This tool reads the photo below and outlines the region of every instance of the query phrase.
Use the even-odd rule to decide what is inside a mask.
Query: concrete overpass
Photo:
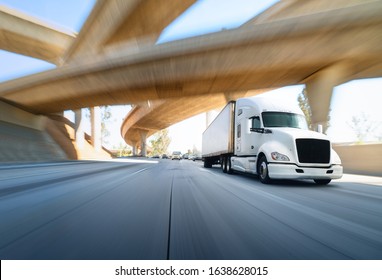
[[[366,18],[372,19],[370,12],[381,3],[370,3],[366,6],[364,1],[281,1],[237,30],[203,36],[183,41],[184,46],[195,44],[204,45],[205,50],[193,50],[187,65],[200,65],[194,72],[201,76],[195,83],[202,94],[193,102],[178,102],[172,99],[158,102],[151,102],[151,107],[144,104],[135,108],[127,117],[121,129],[122,134],[130,145],[144,144],[146,137],[158,130],[168,126],[169,122],[163,123],[162,119],[170,118],[179,120],[189,112],[199,113],[200,103],[212,108],[222,107],[228,100],[247,95],[255,95],[267,88],[306,83],[313,112],[313,121],[317,124],[325,124],[329,108],[332,88],[346,81],[357,78],[381,76],[381,60],[377,57],[379,52],[377,45],[381,38],[379,34],[380,26],[373,29]],[[183,92],[187,90],[187,83],[180,83],[179,87]],[[211,92],[215,92],[215,100],[210,102]],[[247,92],[252,88],[261,89],[256,92]],[[186,69],[186,62],[178,69]],[[157,118],[160,111],[162,118]],[[214,44],[220,46],[214,48]]]
[[[293,84],[307,83],[313,110],[313,120],[316,124],[325,123],[333,86],[352,79],[382,76],[382,34],[382,1],[283,1],[240,28],[158,45],[154,44],[163,29],[195,1],[174,1],[172,6],[158,5],[158,1],[98,1],[80,33],[61,57],[62,66],[50,71],[0,84],[0,99],[36,114],[51,114],[68,109],[117,104],[136,104],[135,108],[122,127],[123,136],[128,143],[133,144],[143,140],[156,131],[199,112],[223,105],[229,99],[244,95],[251,90],[262,92],[267,89]]]
[[[238,97],[249,96],[259,94],[264,92],[264,90],[253,90],[255,91],[236,92],[229,94],[220,93],[199,95],[191,97],[187,97],[148,101],[135,105],[133,109],[129,112],[122,125],[121,130],[121,134],[125,136],[125,140],[129,145],[133,147],[133,153],[137,155],[138,149],[145,155],[146,138],[158,131],[200,113],[212,110],[225,104],[229,100],[240,98]]]
[[[10,51],[52,62],[61,67],[56,70],[65,72],[68,64],[76,68],[78,63],[83,64],[93,59],[93,55],[108,54],[122,42],[129,41],[129,48],[136,48],[143,42],[154,44],[162,30],[195,1],[190,0],[167,3],[167,1],[138,0],[130,1],[112,1],[98,0],[91,14],[78,35],[68,33],[31,17],[5,7],[1,7],[0,14],[0,30],[1,48]],[[76,124],[68,126],[66,120],[58,123],[59,129],[52,127],[52,121],[39,116],[63,111],[54,107],[42,109],[47,104],[43,104],[38,108],[34,105],[30,106],[21,100],[4,97],[8,83],[23,87],[29,86],[28,81],[31,77],[26,78],[1,84],[0,97],[2,101],[0,105],[4,112],[11,112],[11,114],[0,114],[0,120],[38,130],[47,130],[56,141],[63,142],[62,138],[67,135],[74,141],[76,146],[81,146],[85,144],[82,128],[81,112],[76,110]],[[99,109],[94,107],[91,111],[92,119],[92,142],[96,149],[100,151],[99,140],[100,133],[99,114]],[[85,107],[89,107],[91,99],[85,98],[89,100],[79,105],[75,100],[71,104],[65,104],[64,108],[73,109],[79,109]],[[77,158],[72,146],[66,151],[70,158]],[[63,99],[53,101],[59,108]],[[66,88],[66,92],[73,97],[72,89]],[[29,100],[36,98],[37,94],[27,96]],[[116,104],[115,101],[107,100],[105,104]],[[33,81],[38,84],[42,83],[38,77]],[[57,122],[60,117],[54,116],[53,122]],[[71,146],[67,143],[61,143],[61,146]],[[123,105],[131,101],[122,101]],[[56,75],[55,72],[47,75]],[[15,107],[12,112],[12,104]]]
[[[137,103],[148,100],[183,97],[212,93],[240,91],[277,87],[304,82],[324,68],[339,64],[346,64],[343,80],[358,78],[381,76],[381,65],[382,39],[380,33],[382,22],[382,1],[376,1],[330,11],[265,23],[245,26],[241,28],[158,45],[146,44],[136,49],[129,48],[125,45],[113,48],[113,52],[98,53],[80,60],[76,60],[54,70],[4,83],[0,86],[1,98],[18,104],[36,113],[50,113],[70,109],[109,104]]]
[[[43,60],[58,65],[62,64],[62,58],[67,49],[73,42],[75,38],[75,34],[61,29],[14,10],[8,8],[4,6],[0,6],[0,49]]]

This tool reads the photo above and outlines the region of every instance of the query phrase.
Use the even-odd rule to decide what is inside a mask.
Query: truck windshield
[[[264,127],[289,127],[303,129],[308,129],[306,121],[304,116],[302,115],[292,113],[280,112],[263,112],[262,115]]]

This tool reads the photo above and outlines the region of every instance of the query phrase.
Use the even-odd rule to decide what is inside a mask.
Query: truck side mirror
[[[251,128],[250,131],[253,132],[260,133],[264,133],[264,128]]]
[[[261,125],[259,116],[254,116],[250,118],[249,118],[251,129],[249,130],[254,131],[258,132],[256,130],[256,129],[260,129]]]
[[[251,128],[250,131],[253,132],[264,134],[268,134],[272,133],[272,130],[268,129],[260,128]]]

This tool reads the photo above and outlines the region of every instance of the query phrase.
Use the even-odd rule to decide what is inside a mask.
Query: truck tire
[[[259,178],[262,184],[268,184],[272,181],[271,180],[269,177],[268,167],[268,163],[266,157],[264,156],[262,156],[259,161],[258,168],[258,172]]]
[[[326,185],[330,183],[331,181],[331,179],[314,179],[314,182],[319,185]]]
[[[227,173],[229,174],[233,174],[232,164],[231,161],[231,157],[228,157],[227,160]]]
[[[205,158],[204,161],[204,168],[211,168],[212,166],[212,165],[209,160],[210,159]]]
[[[227,158],[226,156],[222,156],[221,159],[221,166],[223,173],[227,173]]]

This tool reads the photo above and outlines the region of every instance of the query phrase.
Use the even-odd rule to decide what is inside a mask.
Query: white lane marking
[[[217,175],[216,174],[204,168],[199,168],[200,171],[209,173],[213,175]]]
[[[133,176],[140,173],[149,169],[148,166],[147,168],[141,169],[130,174],[128,174],[128,177]]]

